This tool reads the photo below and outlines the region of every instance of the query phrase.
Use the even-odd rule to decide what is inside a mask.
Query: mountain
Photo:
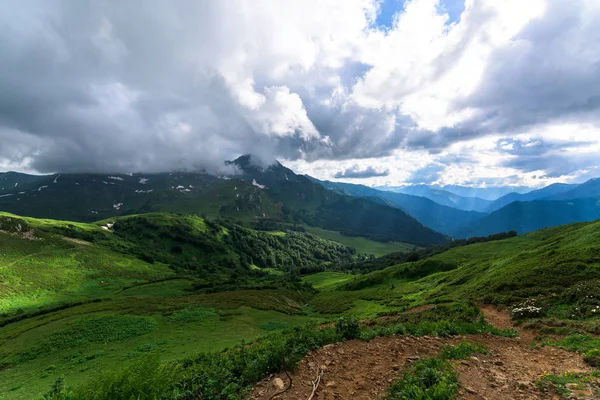
[[[525,193],[517,193],[513,192],[503,196],[489,204],[486,210],[488,212],[493,212],[515,201],[530,201],[544,199],[549,199],[553,197],[569,191],[578,186],[570,184],[556,183],[543,188]],[[582,197],[592,197],[590,196],[579,196]]]
[[[298,175],[278,162],[267,167],[263,167],[250,156],[243,156],[232,162],[243,172],[238,177],[255,185],[263,186],[269,197],[283,205],[282,209],[293,221],[338,231],[351,236],[362,236],[381,241],[404,241],[415,244],[437,244],[448,241],[447,237],[425,226],[403,211],[389,205],[381,204],[370,199],[353,197],[327,189],[320,184],[305,176]]]
[[[464,197],[442,189],[431,186],[423,185],[413,185],[411,186],[398,187],[393,191],[400,193],[417,196],[425,197],[439,204],[465,211],[472,211],[485,212],[491,203],[491,201],[476,197]]]
[[[12,192],[19,189],[19,185],[22,187],[44,178],[44,176],[31,175],[20,173],[9,171],[11,172],[0,173],[0,195]]]
[[[366,197],[384,204],[399,208],[415,218],[424,225],[439,232],[455,237],[460,233],[459,229],[466,224],[474,222],[486,216],[486,214],[472,211],[465,211],[439,204],[425,197],[416,196],[399,193],[378,190],[361,185],[350,184],[337,182],[321,181],[311,178],[325,187],[331,190],[347,195],[361,197]]]
[[[273,229],[296,224],[305,224],[339,232],[351,236],[361,236],[380,241],[404,242],[419,245],[441,244],[450,240],[446,236],[426,227],[401,210],[366,199],[350,197],[327,190],[304,176],[300,176],[277,162],[271,165],[261,165],[258,159],[250,156],[243,156],[229,163],[239,170],[238,174],[219,177],[197,172],[179,172],[152,174],[61,174],[33,178],[0,196],[0,210],[27,216],[89,222],[119,216],[161,211],[183,213],[193,213],[239,221],[249,226]]]
[[[479,220],[465,226],[459,231],[461,237],[484,236],[495,233],[515,230],[520,234],[544,228],[578,222],[592,221],[600,218],[600,199],[585,198],[559,201],[553,200],[538,200],[526,202],[514,202],[498,210]]]
[[[595,178],[578,185],[571,185],[570,190],[563,192],[558,193],[550,196],[546,199],[553,200],[561,200],[581,198],[590,197],[600,197],[600,178]]]
[[[468,187],[457,185],[447,185],[441,186],[433,185],[434,188],[442,189],[463,197],[478,197],[482,199],[492,201],[497,199],[502,196],[512,192],[519,193],[524,193],[529,192],[532,188],[521,186],[499,186],[477,187]]]

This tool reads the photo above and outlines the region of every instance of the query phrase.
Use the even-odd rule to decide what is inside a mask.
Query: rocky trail
[[[400,336],[380,337],[368,342],[356,340],[326,346],[311,353],[300,362],[294,372],[289,374],[292,380],[292,386],[281,395],[272,396],[289,385],[290,380],[285,372],[269,377],[256,385],[250,395],[251,400],[287,399],[292,400],[306,399],[318,400],[350,399],[354,400],[381,399],[392,381],[398,378],[409,364],[417,359],[436,356],[444,346],[457,344],[464,340],[488,346],[490,352],[486,355],[478,355],[462,361],[456,361],[455,367],[462,385],[458,399],[481,400],[548,399],[559,399],[555,394],[541,392],[534,383],[544,373],[586,372],[591,370],[578,355],[552,347],[530,348],[536,333],[519,328],[519,338],[508,338],[491,335],[472,335],[444,338],[429,336],[420,337]],[[488,322],[498,328],[505,329],[513,326],[509,313],[488,306],[481,306]],[[575,393],[584,399],[594,399],[594,393],[590,390]],[[316,389],[313,383],[321,375]]]

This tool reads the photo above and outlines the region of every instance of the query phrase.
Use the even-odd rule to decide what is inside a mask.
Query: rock
[[[327,382],[325,386],[328,387],[334,387],[334,389],[337,385],[335,381],[331,381]]]
[[[478,395],[477,391],[476,391],[473,389],[467,386],[464,387],[465,391],[466,391],[470,394]]]
[[[517,384],[519,388],[527,388],[533,385],[533,383],[529,381],[518,381]]]
[[[392,368],[392,370],[397,371],[401,369],[400,365],[393,365]]]
[[[500,366],[504,366],[504,362],[500,360],[496,360],[495,362],[494,360],[494,365]]]
[[[564,385],[566,389],[573,390],[574,390],[578,389],[579,385],[575,383],[568,383]]]
[[[283,390],[285,387],[285,385],[282,379],[280,378],[276,378],[272,381],[272,385],[275,389],[279,390]]]
[[[341,355],[344,355],[345,353],[345,351],[344,350],[340,348],[340,349],[337,350],[337,353]]]

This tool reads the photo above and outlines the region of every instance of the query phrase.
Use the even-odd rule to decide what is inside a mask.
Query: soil
[[[304,399],[319,400],[350,399],[355,400],[382,399],[388,387],[410,363],[418,359],[437,355],[443,346],[457,344],[464,340],[485,345],[491,352],[487,355],[476,355],[467,360],[455,361],[455,368],[459,375],[461,389],[458,398],[472,400],[559,399],[556,394],[542,392],[534,383],[543,373],[586,372],[592,370],[583,361],[581,356],[553,347],[531,348],[536,332],[519,328],[519,338],[507,338],[491,335],[472,335],[443,338],[428,336],[420,337],[400,336],[380,337],[368,342],[356,340],[330,345],[312,352],[299,363],[295,371],[289,373],[292,379],[292,386],[282,394],[271,397],[280,390],[273,383],[280,383],[277,378],[281,379],[287,388],[290,381],[286,373],[280,373],[269,377],[256,385],[249,396],[250,400],[286,399],[293,400]],[[514,327],[508,312],[489,306],[481,306],[489,323],[500,329]],[[583,399],[594,399],[591,390],[578,393]],[[320,374],[321,378],[313,395],[314,382]]]

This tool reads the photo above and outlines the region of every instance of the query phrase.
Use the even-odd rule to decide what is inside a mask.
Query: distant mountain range
[[[554,184],[541,189],[526,191],[522,187],[485,188],[445,187],[419,185],[381,190],[361,185],[324,181],[297,174],[277,162],[265,167],[254,157],[247,155],[226,163],[238,169],[238,174],[218,177],[198,172],[180,172],[149,174],[60,174],[40,176],[12,172],[0,173],[0,210],[26,216],[81,221],[93,221],[125,215],[160,211],[197,214],[234,220],[259,229],[282,229],[299,225],[308,225],[339,232],[351,236],[361,236],[380,241],[395,241],[422,245],[441,244],[453,238],[481,236],[513,230],[522,233],[551,226],[600,218],[600,179],[593,179],[581,184]]]
[[[399,192],[409,194],[415,194],[412,190],[420,190],[429,189],[437,191],[444,191],[454,195],[466,198],[478,198],[489,201],[493,201],[504,195],[511,193],[526,193],[532,190],[531,188],[522,186],[507,186],[485,187],[471,187],[456,185],[437,185],[422,185],[400,186],[386,186],[374,187],[377,189],[387,191]],[[422,191],[420,195],[425,195],[426,191]]]
[[[469,224],[457,232],[457,237],[486,236],[493,233],[515,230],[520,234],[545,228],[577,222],[586,222],[600,219],[600,198],[583,198],[582,199],[560,200],[537,200],[525,202],[513,202],[475,222]]]
[[[298,175],[278,163],[265,168],[254,162],[251,156],[243,156],[232,162],[240,171],[238,175],[218,177],[196,172],[179,172],[155,174],[61,174],[38,176],[10,173],[0,174],[0,187],[4,187],[0,200],[0,210],[26,216],[81,221],[94,221],[118,216],[158,211],[199,214],[230,219],[255,227],[268,228],[305,224],[354,236],[363,236],[374,240],[403,242],[419,245],[441,244],[450,241],[449,237],[426,226],[398,208],[368,199],[348,196],[328,190],[304,176]]]
[[[311,178],[328,189],[347,195],[375,199],[380,199],[381,204],[387,204],[403,210],[425,225],[435,230],[451,236],[456,237],[464,225],[474,222],[486,216],[488,214],[471,211],[466,211],[442,205],[426,197],[410,195],[399,193],[382,191],[361,185],[325,181],[321,181]]]
[[[368,197],[402,209],[428,227],[456,238],[463,238],[477,236],[485,236],[495,233],[514,230],[521,234],[543,228],[576,222],[591,221],[600,218],[600,204],[597,200],[600,196],[600,179],[593,179],[581,184],[553,184],[541,189],[534,190],[524,193],[508,193],[494,200],[488,200],[477,197],[464,197],[434,186],[418,185],[393,189],[396,191],[383,191],[361,185],[324,181],[318,181],[325,187],[348,195]],[[399,193],[395,190],[401,190],[412,194]],[[475,193],[480,194],[483,189],[479,188]],[[477,209],[481,211],[465,211]]]

